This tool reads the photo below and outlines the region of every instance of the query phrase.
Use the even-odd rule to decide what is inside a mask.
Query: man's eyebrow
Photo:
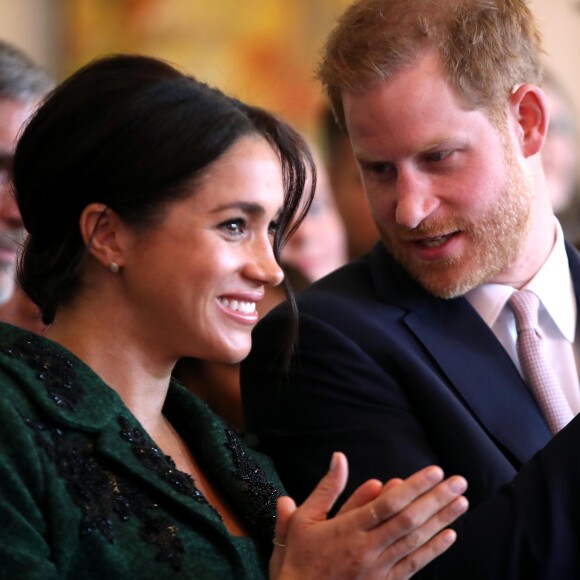
[[[233,202],[235,203],[221,205],[213,209],[211,213],[218,213],[223,211],[235,209],[240,210],[247,214],[251,215],[260,216],[264,214],[265,210],[263,206],[259,204],[254,203],[242,202]]]
[[[423,144],[422,146],[416,148],[412,154],[417,155],[428,153],[438,148],[456,144],[460,145],[466,141],[454,136],[443,135]],[[369,156],[364,153],[357,154],[357,152],[353,151],[354,159],[360,164],[366,166],[380,164],[387,164],[391,163],[389,160],[378,157],[376,158]]]

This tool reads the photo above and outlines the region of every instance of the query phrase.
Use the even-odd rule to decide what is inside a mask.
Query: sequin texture
[[[4,348],[3,351],[10,356],[25,359],[29,365],[37,371],[37,378],[43,382],[49,396],[59,406],[73,411],[81,400],[83,395],[81,388],[76,383],[76,378],[72,362],[63,355],[56,352],[35,338],[21,338],[12,348]]]
[[[257,464],[253,457],[246,452],[239,439],[229,427],[225,431],[233,461],[236,468],[234,476],[243,482],[246,496],[251,509],[247,511],[246,516],[256,533],[263,542],[270,543],[274,535],[276,516],[276,506],[277,500],[280,496],[280,492],[267,480],[264,472]]]
[[[143,541],[157,548],[156,560],[170,564],[174,570],[179,570],[184,551],[176,525],[166,517],[156,514],[157,504],[124,478],[114,473],[98,459],[92,434],[69,431],[60,425],[24,418],[25,424],[34,431],[38,444],[55,464],[58,474],[65,480],[67,490],[75,504],[79,506],[82,513],[79,532],[82,538],[96,532],[103,535],[110,544],[114,542],[114,518],[126,523],[133,516],[139,520],[139,535]],[[77,381],[73,363],[68,359],[34,338],[23,338],[12,347],[2,349],[10,356],[24,360],[38,373],[37,378],[43,383],[50,398],[60,407],[73,411],[83,397],[83,392]]]
[[[26,419],[26,424],[36,433],[37,441],[55,463],[58,473],[66,482],[67,490],[73,500],[81,509],[80,536],[86,536],[98,531],[112,544],[114,540],[114,517],[125,523],[134,515],[140,522],[139,536],[146,542],[157,547],[156,557],[158,561],[169,563],[175,570],[179,570],[184,550],[177,534],[177,527],[166,517],[155,514],[157,505],[124,478],[117,475],[102,465],[95,453],[93,440],[89,435],[69,432],[57,427]]]

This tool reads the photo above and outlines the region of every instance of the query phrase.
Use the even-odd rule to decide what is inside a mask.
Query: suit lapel
[[[407,326],[429,351],[448,380],[451,386],[484,428],[519,461],[524,462],[549,441],[550,434],[544,419],[532,395],[508,355],[484,322],[464,299],[457,299],[421,315],[416,311],[409,314],[405,319]]]
[[[450,389],[460,398],[482,426],[502,448],[506,449],[519,461],[524,462],[549,441],[551,434],[535,401],[511,360],[490,329],[464,298],[446,300],[433,297],[426,292],[408,276],[404,270],[382,249],[375,248],[371,257],[371,267],[379,297],[407,311],[403,318],[404,324],[425,347],[446,379]]]

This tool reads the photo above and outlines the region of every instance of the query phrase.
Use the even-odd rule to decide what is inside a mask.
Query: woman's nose
[[[265,241],[261,241],[253,246],[252,255],[248,261],[245,269],[245,273],[248,278],[258,281],[263,284],[270,286],[276,286],[281,283],[284,278],[284,274],[282,269],[275,258],[273,248],[269,239]]]

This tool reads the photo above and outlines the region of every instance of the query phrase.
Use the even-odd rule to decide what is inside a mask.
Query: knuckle
[[[406,536],[405,541],[406,549],[410,552],[414,551],[422,545],[422,541],[417,533],[413,533]]]
[[[391,517],[399,512],[403,508],[396,499],[391,497],[385,497],[381,503],[380,513],[383,518],[387,518]]]
[[[406,561],[406,567],[409,574],[412,575],[416,573],[420,568],[418,560],[413,556],[409,556]]]
[[[401,526],[406,530],[412,530],[416,528],[420,523],[418,515],[412,510],[403,510],[397,517]]]

